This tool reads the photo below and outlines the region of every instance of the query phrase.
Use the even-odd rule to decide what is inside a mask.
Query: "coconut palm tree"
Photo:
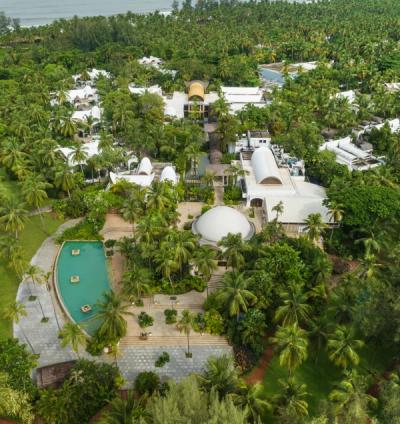
[[[167,234],[163,243],[165,247],[170,249],[173,251],[175,260],[178,264],[178,267],[182,275],[183,268],[188,262],[197,245],[197,240],[193,233],[188,231],[180,231],[172,230]]]
[[[306,225],[305,230],[307,233],[307,237],[310,241],[317,242],[319,241],[323,232],[327,227],[325,223],[323,222],[322,217],[320,213],[313,213],[315,214],[310,214],[305,221]]]
[[[72,115],[65,115],[67,116],[63,116],[62,121],[61,119],[60,124],[59,131],[61,135],[67,138],[72,138],[75,134],[77,131],[77,126],[75,122],[72,118]]]
[[[68,158],[71,162],[80,166],[81,172],[83,175],[83,164],[86,163],[86,162],[88,158],[88,154],[85,147],[81,144],[77,144],[74,148],[70,155],[69,154]]]
[[[148,415],[146,411],[144,398],[136,399],[132,391],[129,391],[125,400],[118,396],[113,400],[112,400],[108,406],[107,411],[102,416],[98,424],[127,424],[142,423],[141,419],[145,419]]]
[[[147,193],[147,209],[157,211],[162,211],[169,207],[172,203],[172,197],[173,199],[170,183],[154,181]]]
[[[53,186],[44,180],[42,176],[32,176],[32,177],[25,179],[22,184],[22,195],[24,196],[26,203],[30,206],[34,207],[37,211],[40,217],[43,226],[43,217],[42,213],[40,209],[48,197],[46,190],[47,189]]]
[[[27,317],[28,315],[25,305],[21,302],[16,301],[4,307],[2,315],[4,319],[12,321],[18,325],[22,317]],[[19,326],[24,338],[31,349],[33,353],[35,353],[34,349],[27,336],[23,328],[23,326]]]
[[[135,298],[138,300],[145,294],[150,294],[152,291],[151,283],[152,281],[152,276],[150,270],[146,268],[139,268],[137,267],[129,271],[124,274],[121,282],[123,286],[122,287],[122,291],[124,295],[131,300]]]
[[[249,172],[243,169],[240,165],[232,164],[226,169],[225,173],[232,177],[232,185],[236,186],[238,177],[242,177],[246,175],[248,175]]]
[[[335,201],[329,201],[327,205],[329,209],[330,221],[334,224],[338,224],[339,226],[342,220],[343,220],[344,208],[341,204]],[[330,238],[332,239],[334,229],[333,225],[332,228]]]
[[[242,253],[245,249],[245,245],[242,238],[241,233],[235,234],[230,233],[221,239],[217,244],[223,248],[222,255],[226,262],[226,267],[231,266],[234,270],[238,270],[243,265],[245,261],[244,257]]]
[[[276,212],[275,221],[277,222],[279,217],[284,211],[284,206],[282,201],[279,201],[272,209],[272,211]]]
[[[216,299],[224,305],[230,316],[236,316],[238,322],[239,320],[240,312],[247,312],[249,305],[254,303],[257,298],[252,292],[247,289],[249,282],[245,277],[243,273],[239,274],[235,272],[228,272],[223,277],[222,281],[223,287],[216,293]]]
[[[134,223],[141,217],[142,217],[145,212],[146,204],[145,205],[146,194],[146,190],[139,186],[133,188],[130,192],[128,198],[124,202],[121,211],[124,219],[129,222]]]
[[[26,283],[28,286],[30,293],[30,297],[32,298],[36,298],[37,297],[33,295],[30,285],[29,287],[29,283],[32,283],[35,287],[35,285],[39,280],[42,277],[43,273],[41,269],[38,266],[29,264],[26,270],[25,269],[25,273],[26,279],[27,277]]]
[[[307,386],[304,384],[299,384],[293,377],[289,377],[288,380],[279,379],[279,382],[282,388],[282,392],[278,395],[274,397],[274,401],[277,406],[277,412],[279,416],[286,417],[286,422],[290,422],[299,417],[304,417],[308,416],[308,404],[306,399],[308,395],[307,390]]]
[[[19,232],[23,230],[25,226],[27,219],[27,211],[24,207],[24,204],[20,202],[14,197],[9,197],[0,207],[0,225],[2,225],[7,232],[12,232],[15,234],[15,238],[18,239]]]
[[[209,281],[213,272],[218,268],[216,258],[217,254],[215,250],[207,246],[202,246],[195,250],[192,259],[192,261],[198,273],[199,273],[204,277],[205,281]]]
[[[76,354],[78,358],[80,358],[79,353],[79,348],[86,345],[86,337],[79,325],[75,323],[70,322],[65,324],[59,334],[61,339],[60,343],[62,348],[64,348],[70,345],[72,349]]]
[[[377,405],[377,399],[367,394],[367,388],[365,379],[354,372],[347,374],[345,377],[329,395],[329,399],[332,404],[336,422],[351,423],[363,423],[368,422],[370,417],[368,413],[369,407]]]
[[[94,315],[92,319],[102,321],[97,331],[98,336],[103,340],[107,342],[114,342],[120,339],[126,335],[127,327],[126,316],[133,316],[133,313],[128,311],[129,305],[124,305],[116,293],[112,291],[108,291],[103,294],[103,299],[98,302],[97,305],[98,312]]]
[[[195,322],[195,315],[191,313],[188,309],[186,309],[182,311],[182,313],[181,317],[178,321],[177,324],[177,328],[180,332],[185,334],[187,338],[187,350],[188,348],[186,355],[187,357],[191,357],[190,346],[190,334],[194,326]]]
[[[247,409],[249,422],[254,424],[259,423],[261,419],[264,415],[266,411],[271,410],[272,406],[263,396],[263,387],[261,383],[256,383],[251,385],[241,384],[238,390],[238,393],[234,393],[230,395],[236,405],[238,405],[243,409]]]
[[[280,297],[283,304],[276,309],[274,318],[276,322],[282,322],[283,326],[308,322],[310,318],[311,306],[307,304],[308,295],[302,291],[302,287],[295,284],[289,285],[287,290],[281,292]]]
[[[279,362],[280,366],[285,366],[289,369],[289,374],[292,375],[293,371],[307,359],[308,353],[308,342],[307,333],[299,327],[297,323],[283,327],[282,326],[278,327],[274,337],[270,339],[272,343],[276,344],[279,355]]]
[[[60,325],[53,297],[51,293],[51,287],[50,280],[53,274],[52,270],[48,272],[43,274],[43,281],[45,285],[46,290],[49,292],[49,296],[51,300],[53,309],[54,315],[56,322],[58,330],[60,331]]]
[[[350,327],[338,326],[332,335],[329,336],[327,344],[329,359],[336,365],[345,369],[352,365],[358,365],[361,359],[356,351],[364,346],[364,342],[354,338],[354,330]]]
[[[206,364],[204,372],[198,376],[199,382],[202,388],[208,393],[215,390],[222,399],[228,394],[236,392],[240,382],[233,358],[231,355],[223,355],[217,357],[213,356],[209,357]]]
[[[54,180],[54,186],[68,193],[68,196],[70,199],[71,195],[70,191],[74,188],[76,184],[75,182],[75,178],[73,174],[68,167],[69,166],[61,165],[56,168]]]
[[[164,248],[157,251],[155,255],[155,261],[157,265],[156,271],[161,273],[162,276],[170,281],[171,288],[173,289],[173,284],[171,278],[172,274],[179,269],[179,265],[175,258],[174,252],[169,249],[164,247]]]

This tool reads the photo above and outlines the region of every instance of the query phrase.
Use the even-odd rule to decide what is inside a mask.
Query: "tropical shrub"
[[[173,309],[166,309],[165,311],[164,309],[165,320],[166,324],[173,324],[177,322],[177,310]]]
[[[33,368],[37,366],[38,355],[33,354],[29,352],[25,344],[20,344],[17,339],[8,339],[6,340],[0,341],[0,370],[7,372],[8,378],[8,385],[13,389],[27,394],[32,400],[37,394],[37,390],[31,379],[31,373]]]
[[[104,348],[108,345],[108,341],[102,340],[96,333],[92,338],[88,340],[86,348],[87,349],[85,350],[93,356],[99,356],[103,354],[104,352]]]
[[[40,394],[40,398],[37,404],[38,415],[48,423],[86,423],[97,412],[107,404],[109,400],[114,398],[123,381],[116,366],[103,363],[97,363],[85,360],[79,360],[71,370],[67,378],[59,389],[53,389],[43,390]]]
[[[223,334],[224,330],[224,322],[223,318],[219,312],[215,309],[210,309],[205,312],[204,317],[204,331],[210,334],[219,335]]]
[[[145,328],[153,325],[154,321],[153,317],[152,317],[145,312],[143,311],[139,314],[138,319],[139,326],[142,328]]]
[[[163,367],[164,365],[170,361],[170,357],[168,353],[167,352],[163,352],[155,362],[155,366],[158,367]]]
[[[158,375],[153,372],[149,371],[147,372],[143,372],[139,373],[135,380],[134,387],[135,391],[140,395],[148,394],[151,395],[159,388],[160,384],[160,379]]]
[[[227,204],[233,204],[241,201],[242,199],[242,192],[240,187],[236,186],[226,186],[224,190],[224,202]]]
[[[67,240],[102,240],[103,237],[98,233],[98,231],[93,223],[88,222],[85,220],[72,227],[67,229],[58,237],[57,242],[60,243]]]
[[[117,241],[112,239],[109,239],[105,241],[104,244],[106,248],[111,249],[114,247]]]

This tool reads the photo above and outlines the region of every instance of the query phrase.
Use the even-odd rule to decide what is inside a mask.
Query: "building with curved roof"
[[[177,183],[178,179],[175,171],[173,167],[171,166],[167,166],[162,170],[161,174],[160,179],[161,182],[165,181],[169,181],[173,184],[175,185]]]
[[[279,171],[276,161],[272,152],[269,148],[265,147],[261,147],[256,149],[251,158],[251,164],[254,171],[255,176],[257,184],[270,185],[282,185],[282,182]]]
[[[143,157],[139,165],[137,173],[139,175],[147,175],[147,176],[151,175],[153,167],[152,166],[150,159],[147,157]]]
[[[205,88],[202,82],[200,81],[194,81],[190,83],[188,91],[188,99],[190,100],[194,100],[192,99],[197,98],[204,102],[205,98]]]
[[[230,233],[233,234],[240,234],[244,241],[251,239],[255,232],[254,226],[250,223],[244,215],[232,207],[224,206],[216,206],[206,212],[194,221],[192,225],[192,231],[201,237],[200,243],[213,246],[217,246],[218,242]]]

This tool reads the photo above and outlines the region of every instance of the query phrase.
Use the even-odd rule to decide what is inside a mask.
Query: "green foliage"
[[[173,324],[177,322],[177,310],[175,309],[166,309],[165,311],[164,309],[165,320],[166,324]]]
[[[37,361],[38,357],[30,352],[25,344],[21,344],[15,339],[8,339],[0,341],[0,370],[7,372],[8,378],[8,383],[9,387],[23,393],[26,393],[31,400],[37,395],[37,390],[31,379],[31,372],[37,365]]]
[[[103,237],[98,233],[98,231],[93,223],[82,221],[77,224],[73,227],[66,229],[57,239],[57,243],[61,243],[68,240],[102,240]]]
[[[97,334],[96,334],[88,340],[86,347],[86,351],[89,353],[93,356],[99,356],[103,354],[104,352],[104,348],[109,345],[107,340],[100,339],[102,338]]]
[[[154,321],[154,318],[147,314],[146,312],[142,311],[138,316],[138,321],[139,325],[141,328],[145,328],[153,325]]]
[[[212,187],[208,186],[189,184],[185,184],[185,192],[184,196],[186,201],[196,201],[203,202],[208,204],[212,204],[214,200],[214,191]]]
[[[170,361],[170,357],[168,353],[167,352],[163,352],[155,362],[155,366],[160,368],[164,366],[164,365]]]
[[[228,186],[224,188],[224,203],[227,204],[234,204],[240,202],[242,199],[242,191],[240,187],[236,186]]]
[[[398,188],[387,187],[355,180],[332,186],[328,192],[328,196],[330,200],[336,201],[343,205],[344,213],[343,226],[351,228],[370,228],[376,221],[399,220],[400,202],[400,192]]]
[[[140,395],[151,395],[159,389],[160,383],[160,377],[155,373],[150,371],[148,372],[142,372],[138,374],[135,380],[134,387],[135,391]]]
[[[214,309],[208,309],[204,314],[204,331],[207,333],[212,334],[219,335],[223,334],[224,330],[224,322],[223,318],[220,313],[216,310]]]
[[[246,417],[246,412],[239,407],[236,407],[231,398],[219,399],[214,391],[208,392],[203,392],[196,381],[195,377],[190,377],[179,383],[169,383],[169,389],[164,397],[156,397],[150,400],[148,409],[152,422],[156,424],[173,424],[180,421],[185,422],[191,422],[223,424],[230,422],[233,424],[244,424],[247,422]]]
[[[71,370],[67,378],[59,389],[50,389],[41,391],[37,407],[38,414],[47,422],[71,422],[81,423],[88,422],[90,418],[108,403],[108,401],[116,396],[118,390],[122,384],[122,379],[116,367],[105,363],[96,363],[85,360],[79,360]]]

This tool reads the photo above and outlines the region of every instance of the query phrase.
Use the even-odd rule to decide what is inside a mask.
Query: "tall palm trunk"
[[[32,344],[31,343],[26,334],[21,325],[20,325],[19,329],[20,328],[22,333],[25,340],[29,346],[33,353],[35,353],[35,351]]]
[[[61,329],[60,324],[58,319],[56,310],[54,302],[50,289],[49,285],[48,288],[48,290],[52,305],[54,313],[54,315],[56,322],[59,333]]]
[[[187,336],[187,350],[188,348],[187,354],[189,357],[190,353],[190,334],[188,331]]]

